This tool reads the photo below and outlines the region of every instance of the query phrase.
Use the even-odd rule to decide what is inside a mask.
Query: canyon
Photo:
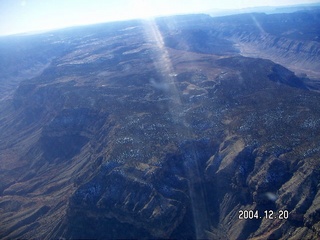
[[[319,28],[320,10],[313,10],[282,14],[245,14],[213,18],[205,14],[164,17],[153,20],[135,20],[69,28],[36,35],[7,36],[0,39],[0,162],[0,238],[83,239],[155,238],[202,239],[314,239],[320,238],[320,161]],[[266,211],[274,211],[275,218],[239,219],[239,211],[259,211],[260,217]],[[288,211],[290,217],[281,220],[278,215],[279,211]]]

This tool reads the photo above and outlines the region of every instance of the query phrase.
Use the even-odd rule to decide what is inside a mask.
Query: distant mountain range
[[[214,17],[240,14],[249,13],[264,13],[268,14],[285,13],[291,13],[299,11],[307,11],[311,10],[318,9],[320,8],[320,2],[318,3],[304,4],[300,4],[288,6],[271,6],[255,7],[239,9],[227,10],[217,9],[213,9],[206,12],[208,14],[209,14]]]
[[[320,141],[319,27],[320,13],[318,7],[304,11],[276,14],[253,13],[213,18],[206,14],[165,17],[150,21],[126,21],[71,28],[35,35],[0,37],[0,239],[165,239],[318,239],[320,235]]]

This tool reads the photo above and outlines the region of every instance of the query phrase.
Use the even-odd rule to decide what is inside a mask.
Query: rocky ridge
[[[54,33],[51,39],[61,39],[60,46],[68,46],[55,57],[45,69],[31,78],[21,82],[14,93],[1,102],[0,174],[3,180],[0,186],[1,237],[8,238],[172,238],[283,239],[318,238],[320,233],[319,162],[319,93],[311,90],[306,81],[287,69],[271,61],[240,56],[230,40],[218,36],[214,46],[198,44],[199,30],[182,29],[175,38],[160,20],[149,23],[137,21],[103,25]],[[289,219],[271,219],[239,220],[239,212],[241,210],[289,210]],[[206,16],[184,17],[181,22],[195,22],[196,28]],[[176,42],[177,36],[189,35],[183,43]]]

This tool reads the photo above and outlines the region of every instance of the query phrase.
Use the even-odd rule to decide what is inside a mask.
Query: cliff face
[[[274,14],[270,15],[262,14],[246,14],[234,16],[217,18],[214,22],[214,35],[226,38],[234,42],[235,46],[243,56],[255,57],[269,59],[275,62],[283,65],[289,68],[299,74],[303,73],[311,77],[319,79],[320,57],[320,44],[318,24],[320,20],[320,10],[304,11],[288,14]]]
[[[239,53],[244,56],[268,59],[285,66],[296,73],[302,76],[307,75],[311,78],[319,79],[320,47],[319,36],[320,34],[318,24],[320,20],[320,12],[318,8],[310,11],[301,11],[293,13],[266,14],[260,13],[243,14],[221,17],[210,18],[207,16],[198,17],[197,23],[186,21],[182,18],[175,18],[174,21],[165,19],[158,20],[162,31],[166,34],[165,41],[167,46],[177,49],[222,55],[227,53],[232,54]]]
[[[225,39],[208,30],[207,16],[178,17],[174,27],[168,27],[169,19],[160,19],[156,22],[126,22],[71,29],[52,33],[47,41],[52,43],[59,39],[61,48],[59,54],[46,53],[53,58],[41,72],[22,82],[1,101],[0,136],[0,184],[1,238],[138,238],[224,238],[228,239],[316,238],[320,236],[319,151],[320,125],[319,93],[311,90],[305,79],[300,78],[286,68],[268,60],[240,56],[229,38]],[[250,220],[239,219],[240,210],[259,211],[259,217]],[[269,210],[274,210],[273,219],[262,217]],[[281,211],[288,211],[288,218],[280,218]]]

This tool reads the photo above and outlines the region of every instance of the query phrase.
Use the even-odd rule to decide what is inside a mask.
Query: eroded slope
[[[76,44],[61,56],[55,58],[41,74],[20,84],[10,101],[2,102],[0,155],[2,180],[0,185],[1,237],[14,238],[168,238],[216,238],[221,237],[233,239],[256,238],[318,238],[320,233],[319,162],[320,94],[309,90],[304,81],[285,68],[270,61],[237,56],[229,41],[220,41],[220,53],[195,51],[200,45],[193,46],[193,38],[187,43],[194,48],[169,48],[166,36],[154,23],[127,22],[112,27],[102,25],[81,36],[77,35]],[[274,219],[238,220],[239,210],[289,210],[290,217],[286,220]],[[220,54],[225,46],[227,54]]]

